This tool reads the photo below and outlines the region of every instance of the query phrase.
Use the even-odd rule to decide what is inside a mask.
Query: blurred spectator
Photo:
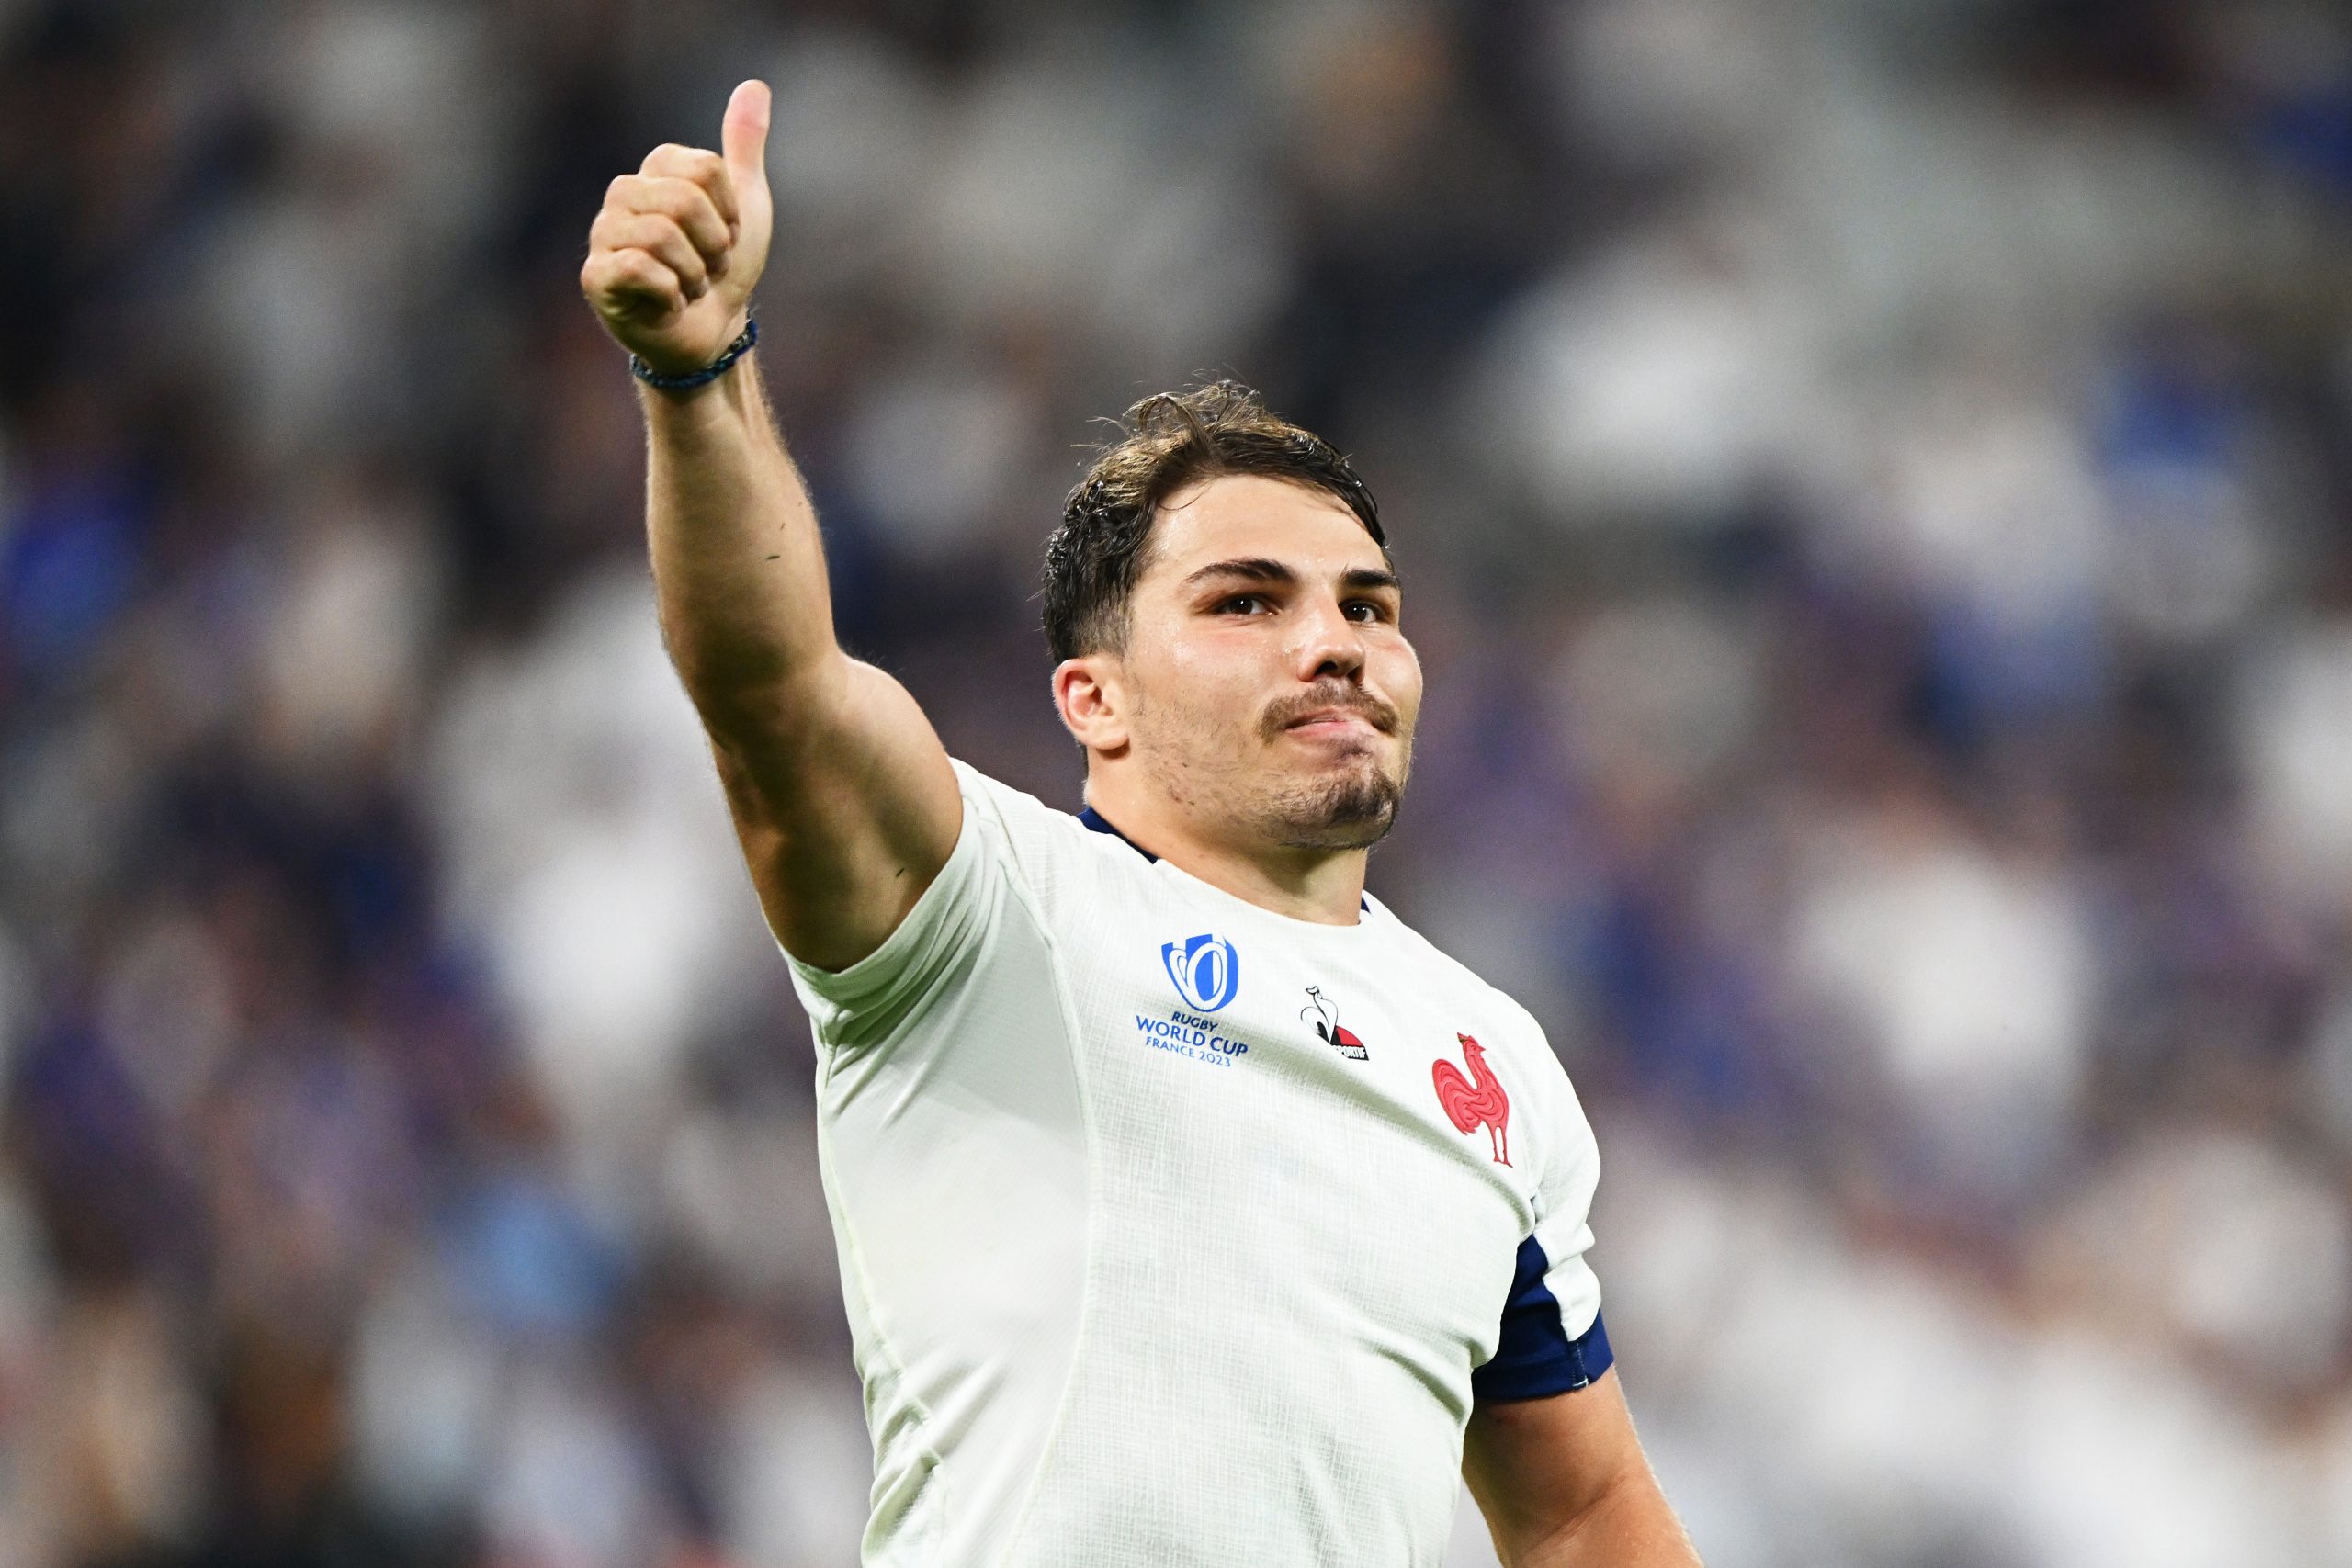
[[[1719,0],[786,6],[752,16],[627,0],[308,0],[300,6],[23,0],[0,11],[0,1560],[2,1563],[836,1566],[854,1560],[869,1479],[794,1007],[650,610],[632,391],[572,284],[596,193],[661,141],[708,141],[734,79],[773,80],[779,244],[763,298],[764,368],[823,512],[843,635],[907,676],[958,755],[1068,807],[1080,774],[1046,705],[1032,593],[1037,549],[1096,417],[1196,372],[1237,372],[1357,455],[1389,513],[1431,691],[1410,806],[1372,873],[1385,898],[1535,1008],[1575,1076],[1607,1151],[1597,1253],[1644,1434],[1711,1561],[1815,1568],[2205,1568],[2352,1562],[2352,336],[2340,253],[2352,204],[2352,22],[2319,3],[1733,6]],[[1467,1517],[1453,1560],[1489,1561]]]

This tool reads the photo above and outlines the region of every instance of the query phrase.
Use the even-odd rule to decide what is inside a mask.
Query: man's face
[[[1388,831],[1406,782],[1423,680],[1416,654],[1398,628],[1399,591],[1378,546],[1345,504],[1319,490],[1261,476],[1223,476],[1179,491],[1161,506],[1134,597],[1128,646],[1114,666],[1126,695],[1127,735],[1136,758],[1188,815],[1216,833],[1303,848],[1367,847]]]

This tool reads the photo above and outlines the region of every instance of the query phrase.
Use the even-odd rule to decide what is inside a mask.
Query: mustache
[[[1261,731],[1269,739],[1308,715],[1324,710],[1339,710],[1360,716],[1383,734],[1394,734],[1400,719],[1396,706],[1372,693],[1357,688],[1318,687],[1271,705],[1261,721]]]

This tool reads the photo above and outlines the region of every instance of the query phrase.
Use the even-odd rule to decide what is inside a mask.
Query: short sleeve
[[[1057,897],[1074,875],[1073,861],[1091,835],[1074,818],[956,761],[963,812],[957,838],[944,864],[895,930],[874,953],[838,972],[820,969],[785,953],[796,992],[809,1016],[820,1048],[837,1052],[869,1051],[899,1037],[924,1016],[947,1005],[996,943],[1007,920],[1029,919],[1042,899]]]
[[[1481,1404],[1544,1397],[1589,1385],[1614,1362],[1600,1313],[1600,1284],[1586,1256],[1594,1240],[1589,1217],[1599,1178],[1599,1149],[1572,1089],[1547,1047],[1547,1092],[1535,1100],[1546,1121],[1543,1133],[1546,1159],[1537,1186],[1534,1224],[1519,1247],[1511,1288],[1502,1310],[1498,1348],[1492,1359],[1473,1371],[1473,1394]]]

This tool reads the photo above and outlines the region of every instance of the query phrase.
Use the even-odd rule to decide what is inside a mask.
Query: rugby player
[[[1568,1081],[1531,1015],[1412,931],[1363,888],[1368,849],[1389,829],[1406,783],[1422,683],[1374,502],[1341,455],[1230,383],[1145,400],[1073,492],[1046,556],[1052,700],[1085,755],[1084,810],[1062,813],[951,758],[907,691],[836,644],[816,518],[762,394],[748,308],[771,245],[767,88],[747,81],[727,106],[718,152],[665,144],[613,184],[593,226],[582,287],[639,376],[650,439],[649,541],[666,644],[707,730],[763,909],[815,1027],[822,1173],[876,1461],[864,1560],[888,1565],[1438,1565],[1464,1474],[1505,1563],[1654,1568],[1698,1562],[1641,1451],[1614,1372],[1588,1252],[1598,1152]]]

